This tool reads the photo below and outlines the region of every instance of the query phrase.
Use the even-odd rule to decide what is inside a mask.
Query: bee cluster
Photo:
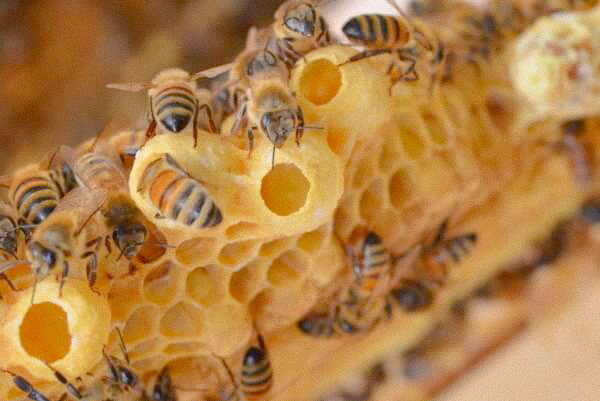
[[[465,288],[453,289],[453,282],[474,285],[500,267],[488,261],[508,258],[504,242],[493,240],[509,230],[502,225],[491,230],[485,216],[503,210],[512,222],[524,216],[506,205],[530,192],[545,199],[534,208],[545,212],[540,227],[573,212],[581,200],[565,156],[553,156],[550,148],[534,140],[524,141],[513,130],[521,115],[503,64],[498,62],[509,43],[539,16],[590,4],[538,2],[531,10],[512,2],[493,2],[487,10],[451,1],[413,1],[407,14],[391,0],[397,15],[364,14],[351,18],[341,29],[351,46],[334,38],[316,0],[288,0],[280,6],[270,27],[249,31],[244,51],[230,64],[192,74],[180,69],[163,70],[149,83],[107,85],[127,91],[148,90],[150,121],[147,127],[113,133],[111,127],[75,149],[62,146],[45,161],[3,178],[7,201],[0,206],[1,304],[3,311],[0,353],[5,354],[0,392],[6,398],[23,397],[44,401],[57,394],[76,399],[149,399],[171,401],[189,395],[210,400],[267,399],[311,399],[328,381],[307,393],[292,389],[334,348],[395,327],[439,310]],[[525,128],[537,139],[541,134],[548,141],[564,132],[561,120]],[[532,239],[536,230],[524,230],[514,236]],[[118,344],[119,353],[108,350]]]

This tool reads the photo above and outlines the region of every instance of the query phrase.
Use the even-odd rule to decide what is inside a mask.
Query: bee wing
[[[147,83],[111,83],[106,85],[107,88],[121,90],[121,91],[138,92],[147,89],[151,86]]]
[[[77,159],[77,151],[71,147],[66,145],[61,145],[51,156],[48,160],[48,164],[44,167],[47,169],[52,169],[61,168],[62,165],[65,164],[73,168]]]
[[[215,78],[231,70],[233,66],[233,63],[230,63],[210,68],[199,72],[194,74],[190,78],[190,80],[196,80],[200,78],[208,78],[210,79]]]
[[[70,191],[61,199],[54,212],[69,211],[77,214],[80,220],[87,218],[101,207],[108,197],[108,192],[103,189],[92,189],[77,187]]]

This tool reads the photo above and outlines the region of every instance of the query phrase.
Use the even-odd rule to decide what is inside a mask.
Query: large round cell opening
[[[53,303],[46,302],[32,305],[27,312],[22,321],[20,328],[20,338],[21,344],[27,353],[33,357],[51,363],[61,359],[66,356],[70,349],[71,343],[71,336],[69,331],[67,315],[65,311],[59,306]]]
[[[292,164],[277,164],[263,177],[261,187],[261,195],[266,206],[274,213],[281,216],[287,216],[297,211],[303,207],[306,202],[307,196],[310,189],[310,183],[299,168]]]
[[[309,63],[303,70],[299,85],[302,96],[312,103],[318,106],[326,104],[336,96],[341,86],[342,82],[341,73],[338,67],[333,63],[325,59],[319,59]]]

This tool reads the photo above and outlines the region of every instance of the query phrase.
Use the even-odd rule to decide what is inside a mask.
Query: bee
[[[168,218],[182,224],[198,228],[210,228],[219,225],[223,219],[220,209],[208,192],[204,184],[187,174],[169,154],[164,154],[148,165],[140,182],[139,192],[147,190],[149,199],[159,212],[156,217]]]
[[[46,168],[41,169],[37,166],[28,169],[10,181],[9,188],[9,199],[19,216],[18,222],[27,237],[31,232],[32,228],[40,224],[53,212],[61,198],[77,185],[71,167],[66,163],[58,163],[56,155],[60,153],[59,149],[50,159]]]
[[[24,236],[16,220],[12,209],[8,204],[0,203],[0,263],[0,270],[2,270],[1,266],[5,263],[9,263],[18,259],[24,244]],[[17,291],[17,289],[5,272],[0,272],[0,278],[6,282],[12,291]]]
[[[434,299],[434,293],[430,287],[420,280],[404,279],[396,286],[391,290],[388,298],[387,311],[389,317],[393,312],[393,308],[395,304],[402,310],[406,312],[417,312],[425,309],[431,305]]]
[[[367,48],[339,65],[340,66],[383,54],[389,54],[393,57],[386,73],[391,76],[391,89],[398,81],[415,81],[419,79],[419,75],[417,71],[417,60],[425,54],[429,61],[429,66],[433,68],[432,78],[436,76],[438,70],[444,63],[446,56],[446,48],[444,43],[438,38],[436,33],[426,24],[416,18],[412,18],[405,14],[394,0],[385,0],[398,11],[398,15],[364,14],[353,17],[344,24],[342,30],[347,39],[353,44]]]
[[[469,254],[477,241],[477,234],[474,232],[470,232],[446,239],[445,238],[448,226],[447,218],[440,226],[436,235],[432,243],[423,248],[421,255],[418,261],[417,271],[426,273],[429,280],[441,286],[444,285],[449,274],[449,269],[452,264],[456,264],[460,262],[461,258]]]
[[[248,347],[243,357],[241,366],[240,377],[240,383],[238,384],[233,373],[224,359],[220,359],[228,375],[231,386],[229,391],[221,389],[220,401],[249,401],[261,399],[265,396],[272,386],[273,382],[273,376],[269,358],[266,346],[262,337],[259,333],[257,336],[257,344]]]
[[[269,40],[266,48],[272,51],[275,55],[289,66],[293,66],[297,61],[310,51],[327,45],[331,43],[330,33],[326,21],[320,12],[318,7],[324,1],[312,0],[287,0],[276,11],[274,15],[275,20],[272,26],[272,36]]]
[[[13,377],[13,381],[16,387],[22,391],[27,394],[27,398],[33,401],[50,401],[49,398],[44,395],[34,388],[34,386],[24,378],[8,370],[0,369],[1,371],[10,375]]]
[[[210,131],[216,133],[217,129],[212,116],[212,111],[209,104],[200,104],[195,83],[196,75],[190,75],[187,71],[176,68],[171,68],[159,72],[150,83],[109,84],[107,87],[120,90],[136,92],[146,89],[148,91],[151,121],[146,132],[146,137],[150,138],[156,135],[158,124],[164,132],[179,133],[184,131],[191,123],[195,148],[197,146],[198,124],[198,115],[202,110],[206,115],[209,123]]]
[[[110,138],[110,145],[118,155],[124,168],[128,171],[132,168],[135,157],[137,153],[142,147],[146,141],[145,131],[139,130],[128,130],[124,131],[121,131]]]

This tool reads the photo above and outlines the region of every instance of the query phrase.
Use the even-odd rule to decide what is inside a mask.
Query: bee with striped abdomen
[[[268,392],[272,386],[273,375],[267,350],[262,336],[259,334],[257,337],[257,344],[249,347],[245,353],[242,362],[240,377],[240,388],[245,400],[249,401],[262,398]]]
[[[199,228],[210,228],[219,225],[223,219],[221,211],[202,183],[192,177],[180,167],[178,163],[168,154],[164,154],[147,166],[144,172],[138,188],[138,192],[146,191],[148,198],[158,211],[157,217],[167,218],[184,225]]]
[[[195,148],[197,144],[198,115],[202,110],[206,113],[209,123],[210,131],[216,133],[217,131],[212,115],[210,104],[201,104],[197,96],[197,90],[195,82],[195,76],[190,75],[186,70],[174,68],[161,71],[152,79],[151,83],[110,84],[106,87],[122,90],[136,92],[147,88],[149,98],[151,121],[146,133],[147,138],[155,136],[158,125],[162,130],[172,133],[179,133],[185,130],[191,123]]]
[[[389,54],[393,57],[386,73],[391,76],[391,85],[401,81],[415,81],[419,79],[419,75],[417,71],[417,62],[425,55],[434,80],[438,70],[442,65],[446,56],[444,44],[430,27],[415,17],[410,17],[406,15],[394,0],[385,0],[397,10],[398,15],[365,14],[356,16],[345,23],[342,29],[344,34],[351,43],[367,48],[339,65],[343,65],[383,54]]]
[[[462,258],[470,253],[477,240],[477,235],[474,231],[449,238],[445,238],[448,226],[448,220],[445,220],[440,226],[436,235],[432,243],[424,248],[418,261],[417,272],[425,274],[425,279],[441,286],[445,284],[449,274],[449,270],[451,266],[459,263]]]
[[[331,40],[328,26],[323,16],[319,11],[319,7],[323,1],[307,0],[287,0],[276,11],[274,15],[275,21],[272,26],[273,36],[268,40],[267,49],[271,50],[281,60],[291,67],[301,58],[310,51],[330,44]]]

